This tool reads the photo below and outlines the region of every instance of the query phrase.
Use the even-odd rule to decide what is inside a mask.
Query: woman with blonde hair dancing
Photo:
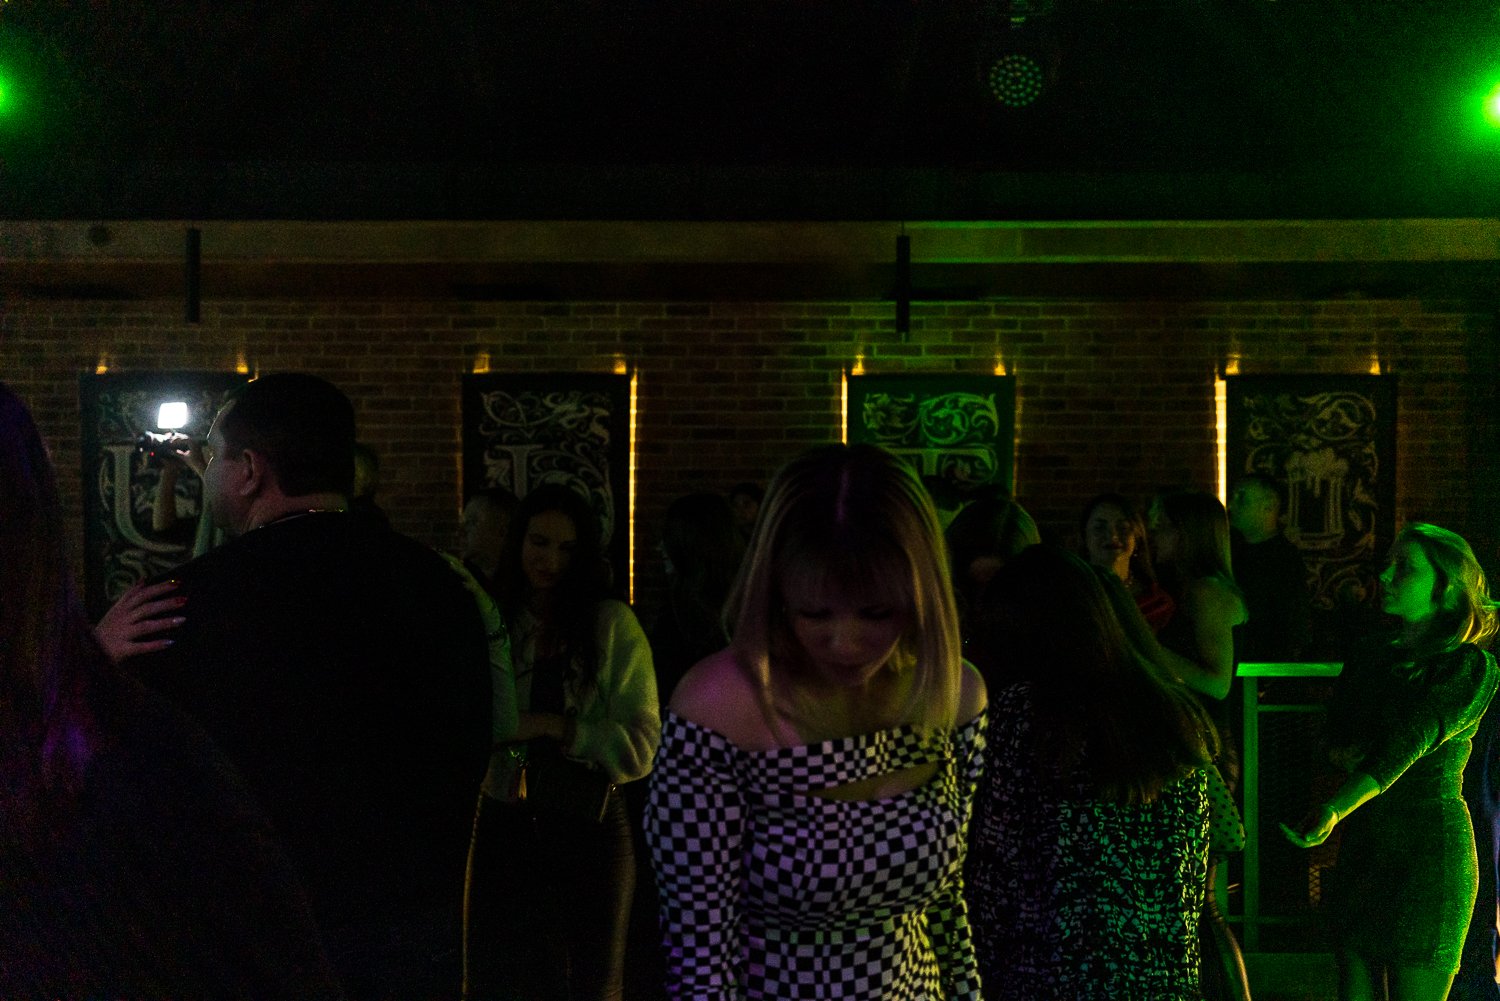
[[[1496,633],[1497,622],[1483,573],[1466,541],[1451,531],[1416,522],[1400,532],[1380,579],[1382,609],[1399,620],[1395,631],[1349,658],[1330,700],[1327,729],[1332,764],[1349,775],[1336,792],[1285,834],[1303,848],[1324,843],[1336,827],[1342,828],[1339,859],[1331,880],[1324,877],[1336,934],[1341,1001],[1388,998],[1406,1001],[1437,1001],[1448,996],[1477,893],[1477,858],[1471,820],[1460,789],[1471,740],[1500,680],[1494,659],[1485,649]]]
[[[966,825],[982,755],[984,688],[976,672],[963,665],[945,550],[937,516],[916,474],[893,454],[870,445],[820,447],[787,464],[768,490],[746,563],[730,601],[734,630],[730,647],[693,667],[671,700],[653,776],[646,825],[660,888],[670,997],[701,999],[978,999],[979,987],[960,883]]]

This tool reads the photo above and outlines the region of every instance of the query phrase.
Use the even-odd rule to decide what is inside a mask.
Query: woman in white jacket
[[[597,518],[587,500],[565,485],[543,485],[523,498],[506,539],[497,576],[500,610],[510,636],[514,673],[515,730],[500,734],[476,834],[475,870],[489,869],[490,880],[472,880],[473,893],[494,892],[490,907],[506,911],[501,941],[470,936],[471,970],[508,969],[529,998],[616,1001],[622,996],[624,954],[635,875],[633,838],[623,796],[615,789],[604,796],[601,816],[577,812],[598,788],[639,779],[648,773],[661,734],[654,671],[647,639],[629,606],[607,595]],[[543,786],[563,770],[564,795],[552,796]],[[485,997],[484,983],[471,982],[471,996]]]

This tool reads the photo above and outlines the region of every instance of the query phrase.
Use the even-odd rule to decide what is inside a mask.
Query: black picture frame
[[[895,375],[851,375],[848,379],[846,423],[849,442],[880,444],[905,457],[924,476],[946,479],[962,492],[969,494],[991,487],[1001,487],[1009,494],[1014,486],[1015,377],[1011,376],[954,374],[903,374]]]
[[[1356,606],[1369,607],[1378,590],[1378,573],[1395,535],[1397,384],[1394,375],[1234,375],[1226,378],[1228,484],[1231,490],[1238,477],[1251,472],[1270,476],[1285,486],[1284,532],[1301,550],[1308,572],[1315,619],[1345,615]]]
[[[504,487],[521,496],[542,483],[564,483],[586,496],[600,518],[602,547],[611,567],[617,593],[628,594],[631,516],[630,505],[630,462],[631,452],[630,375],[590,373],[482,373],[464,376],[462,387],[462,480],[464,496],[488,487]]]

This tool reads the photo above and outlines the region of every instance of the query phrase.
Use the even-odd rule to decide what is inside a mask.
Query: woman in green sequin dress
[[[1381,578],[1383,610],[1399,619],[1398,635],[1349,659],[1328,706],[1329,759],[1349,776],[1330,800],[1314,808],[1296,829],[1283,827],[1290,840],[1305,847],[1323,843],[1337,825],[1343,825],[1339,859],[1327,892],[1335,932],[1341,1001],[1381,998],[1440,1001],[1447,996],[1476,897],[1477,865],[1473,828],[1461,794],[1461,778],[1472,736],[1500,680],[1493,658],[1484,649],[1497,628],[1483,573],[1466,542],[1450,531],[1417,522],[1400,533]]]

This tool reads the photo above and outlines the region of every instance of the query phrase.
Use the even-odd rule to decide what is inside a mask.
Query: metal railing
[[[1243,681],[1242,714],[1242,797],[1246,844],[1243,856],[1242,896],[1242,944],[1246,952],[1258,952],[1262,946],[1262,931],[1269,925],[1306,923],[1306,916],[1267,913],[1263,910],[1262,875],[1262,836],[1282,837],[1273,820],[1263,816],[1262,717],[1268,714],[1322,715],[1324,708],[1321,702],[1288,701],[1263,704],[1261,697],[1262,679],[1334,679],[1341,673],[1344,664],[1332,662],[1298,662],[1294,663],[1241,663],[1236,673]]]

